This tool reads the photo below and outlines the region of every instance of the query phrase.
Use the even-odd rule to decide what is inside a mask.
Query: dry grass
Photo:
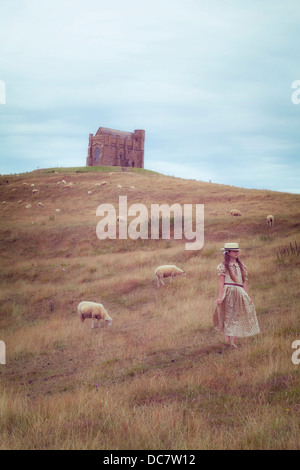
[[[292,363],[292,342],[299,338],[299,255],[289,253],[279,258],[276,253],[284,253],[284,248],[299,242],[299,196],[267,191],[249,190],[163,176],[148,172],[80,172],[73,170],[56,173],[40,171],[18,176],[1,177],[1,220],[1,298],[0,339],[6,342],[7,364],[0,366],[0,449],[7,449],[271,449],[299,449],[299,366]],[[105,201],[118,205],[118,194],[128,194],[128,205],[142,201],[149,209],[151,203],[205,203],[205,245],[199,252],[186,252],[182,241],[121,240],[100,242],[96,236],[96,206]],[[216,265],[221,261],[220,248],[228,240],[238,241],[244,250],[241,257],[248,267],[250,292],[255,302],[262,335],[238,341],[239,349],[233,350],[223,345],[221,337],[212,329],[212,318],[217,292]],[[103,302],[113,319],[113,326],[90,330],[88,320],[82,326],[76,316],[76,306],[81,299]],[[175,264],[186,269],[187,275],[160,289],[156,287],[154,269],[158,264]],[[275,214],[275,227],[266,227],[265,216],[270,213]],[[232,219],[229,213],[232,208],[239,208],[244,216]],[[71,188],[55,184],[63,179],[74,184]],[[108,181],[105,187],[94,186],[103,180]],[[32,183],[40,192],[32,196]],[[33,204],[31,209],[24,209],[25,202]],[[38,207],[38,201],[43,202],[44,208]]]

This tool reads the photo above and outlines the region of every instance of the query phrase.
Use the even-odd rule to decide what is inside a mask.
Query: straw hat
[[[227,252],[232,250],[237,251],[241,251],[238,245],[238,243],[225,243],[224,246],[224,248],[221,248],[221,252],[223,249],[223,254],[227,253]]]

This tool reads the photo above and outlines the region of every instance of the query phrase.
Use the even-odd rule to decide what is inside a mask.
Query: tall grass
[[[0,365],[0,449],[299,449],[299,366],[292,363],[292,342],[299,337],[299,319],[298,257],[293,253],[284,254],[282,263],[276,255],[294,239],[299,247],[295,225],[299,224],[298,199],[295,195],[260,192],[140,173],[105,175],[109,181],[101,199],[117,201],[116,182],[129,186],[133,178],[137,193],[146,204],[161,197],[161,202],[190,202],[195,195],[205,203],[205,245],[199,252],[185,252],[183,242],[161,240],[138,242],[130,240],[118,240],[100,244],[95,235],[97,201],[89,199],[86,194],[102,173],[80,174],[65,170],[74,183],[72,197],[56,184],[58,174],[41,172],[10,180],[8,186],[0,186],[7,203],[3,209],[0,248],[3,262],[0,269],[1,293],[0,338],[6,343],[7,365]],[[238,350],[233,350],[223,344],[223,338],[211,328],[218,287],[216,267],[222,260],[220,249],[227,240],[238,241],[243,249],[240,259],[248,266],[250,295],[254,300],[261,329],[261,335],[238,340]],[[113,326],[92,330],[88,320],[81,326],[75,310],[80,299],[103,302],[113,320]],[[44,212],[34,208],[30,215],[14,203],[26,192],[19,181],[33,181],[44,196]],[[155,266],[168,263],[183,267],[187,274],[158,290],[154,273]],[[244,215],[240,221],[230,219],[228,198],[243,205]],[[276,205],[283,215],[276,218],[276,227],[265,227],[265,215]],[[58,204],[62,213],[49,220]]]

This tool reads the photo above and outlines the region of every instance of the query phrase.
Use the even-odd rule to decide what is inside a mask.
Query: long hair
[[[224,263],[226,270],[229,274],[234,283],[238,283],[238,281],[232,270],[230,266],[229,267],[230,257],[228,253],[225,253],[225,259]],[[240,262],[239,258],[236,258],[236,262],[237,262],[240,268],[242,277],[243,283],[245,282],[245,274],[243,266],[244,265]]]

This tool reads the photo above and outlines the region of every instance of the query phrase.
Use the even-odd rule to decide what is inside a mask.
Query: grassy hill
[[[0,365],[0,449],[299,449],[299,365],[292,363],[293,342],[299,338],[299,258],[300,195],[242,188],[171,177],[140,169],[123,172],[114,167],[40,169],[30,173],[0,177],[0,210],[1,296],[0,339],[6,343],[6,365]],[[185,240],[99,240],[96,235],[98,204],[109,203],[118,208],[119,195],[127,195],[129,205],[142,202],[149,210],[152,203],[204,204],[205,218],[204,247],[198,251],[185,251]],[[240,257],[249,270],[249,292],[254,301],[262,334],[239,341],[237,351],[224,345],[221,336],[212,329],[212,318],[218,291],[216,267],[222,260],[220,249],[226,241],[237,241],[243,250]],[[81,299],[102,302],[113,319],[113,326],[91,330],[89,319],[81,326],[76,311]],[[157,289],[154,271],[159,264],[175,264],[186,271],[186,276]],[[265,219],[271,212],[275,217],[275,227],[267,227]],[[240,209],[243,217],[230,217],[230,209]],[[104,179],[106,186],[98,186]]]

